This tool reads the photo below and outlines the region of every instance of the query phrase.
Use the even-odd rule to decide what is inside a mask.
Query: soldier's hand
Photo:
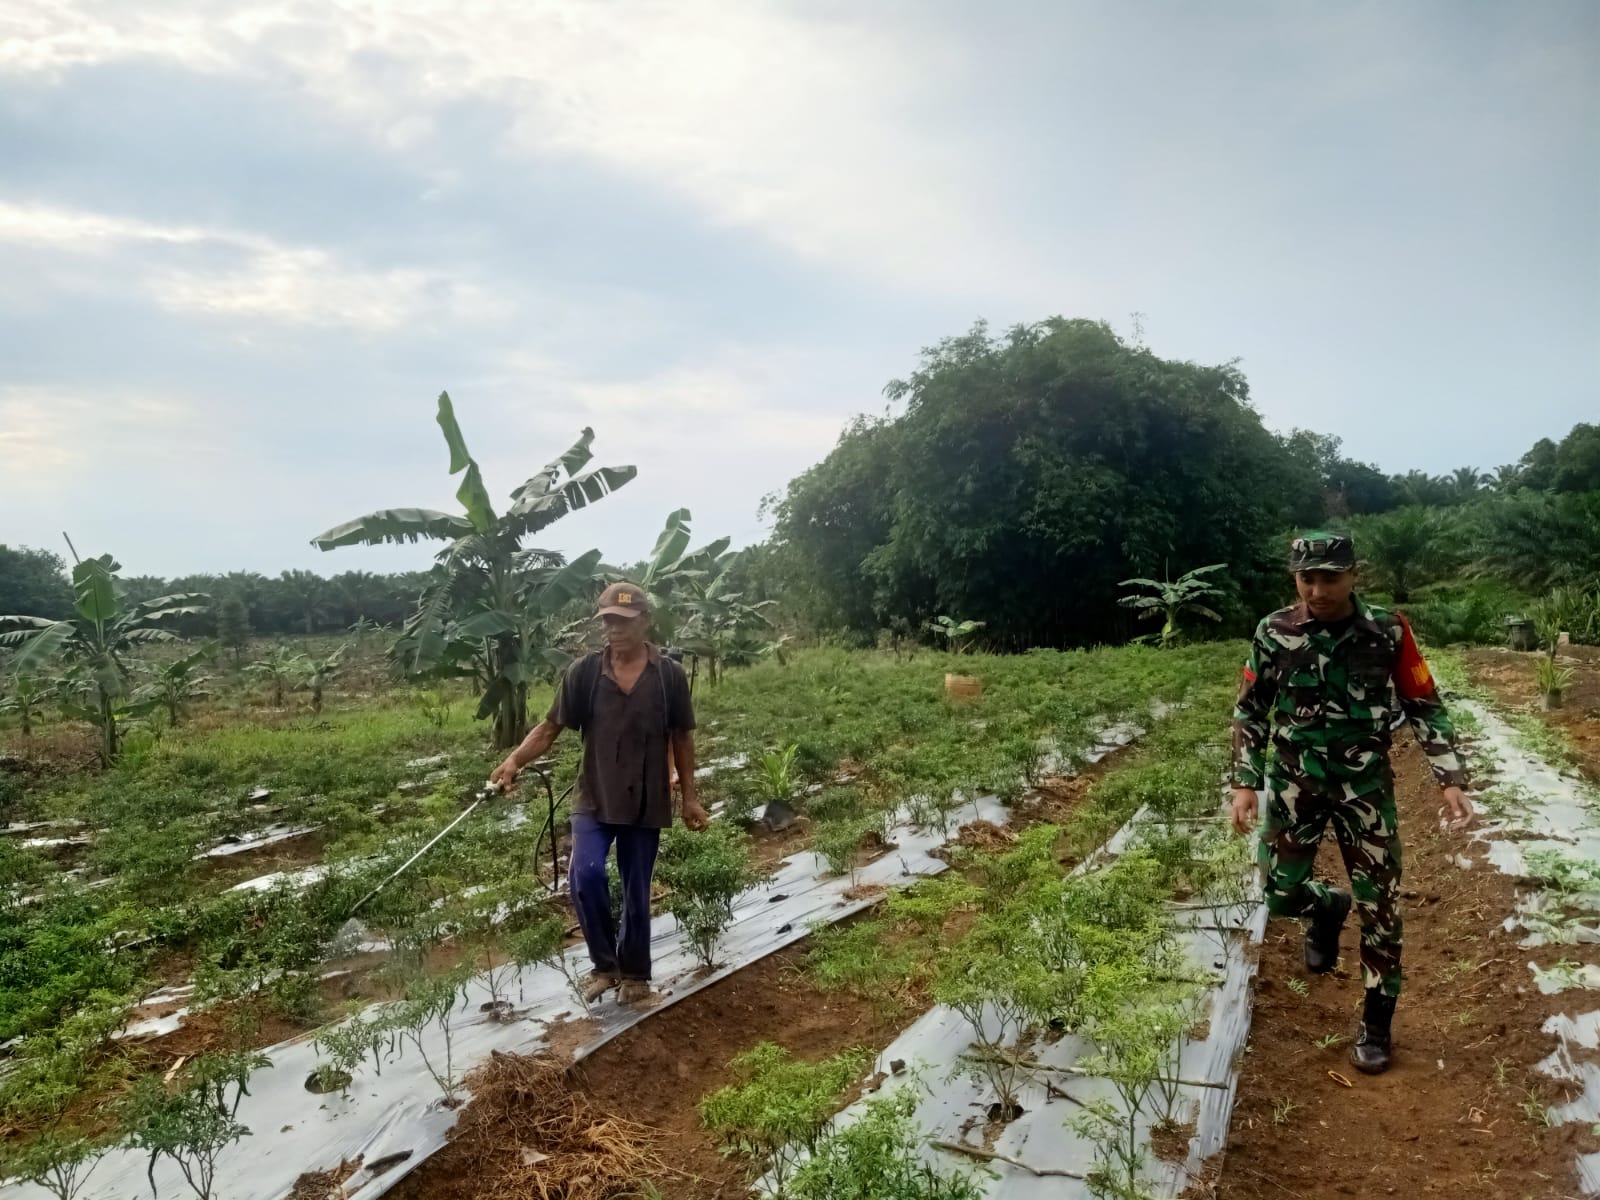
[[[502,792],[509,792],[514,784],[520,771],[520,767],[514,754],[509,756],[491,773],[489,782]]]
[[[1442,794],[1445,806],[1444,827],[1452,829],[1464,828],[1472,822],[1474,815],[1473,807],[1461,788],[1457,786],[1442,788]]]
[[[1258,811],[1258,798],[1255,789],[1234,787],[1232,791],[1231,813],[1234,832],[1240,836],[1247,835],[1256,823]]]

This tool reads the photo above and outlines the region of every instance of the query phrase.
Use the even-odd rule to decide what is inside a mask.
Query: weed
[[[1543,1127],[1553,1126],[1555,1122],[1552,1111],[1546,1103],[1542,1094],[1538,1089],[1530,1089],[1526,1092],[1525,1099],[1517,1106],[1523,1114],[1533,1124]]]
[[[1309,989],[1307,983],[1299,977],[1288,979],[1285,983],[1286,988],[1298,997],[1302,999],[1306,998],[1309,994]]]
[[[1280,1125],[1288,1123],[1294,1112],[1298,1111],[1302,1106],[1286,1097],[1275,1101],[1273,1105],[1273,1122]]]
[[[1331,1049],[1347,1040],[1346,1036],[1339,1034],[1327,1034],[1320,1038],[1314,1039],[1312,1043],[1316,1048],[1323,1050]]]

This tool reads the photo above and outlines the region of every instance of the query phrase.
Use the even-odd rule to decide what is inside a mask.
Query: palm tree
[[[114,762],[118,754],[120,705],[129,692],[130,671],[125,656],[135,646],[155,641],[176,641],[179,637],[165,626],[183,617],[208,611],[209,596],[198,593],[166,595],[126,605],[117,574],[121,567],[108,554],[76,562],[73,571],[74,617],[58,621],[27,615],[0,616],[0,645],[18,648],[9,668],[14,675],[31,673],[46,662],[59,658],[74,668],[90,703],[64,702],[65,710],[94,724],[100,733],[99,755],[104,765]]]
[[[1374,583],[1387,589],[1397,603],[1408,603],[1412,585],[1424,579],[1439,567],[1442,526],[1438,516],[1427,508],[1412,506],[1359,521],[1355,524],[1355,540],[1362,559],[1371,571]]]
[[[315,573],[304,570],[286,570],[280,573],[279,584],[282,593],[294,606],[303,623],[305,634],[310,635],[315,632],[315,622],[321,611],[328,592],[328,582]]]
[[[1446,478],[1448,486],[1459,500],[1470,499],[1494,481],[1494,476],[1478,471],[1476,467],[1467,466],[1457,468]]]
[[[1119,586],[1142,588],[1147,594],[1129,594],[1118,599],[1120,605],[1138,610],[1140,619],[1166,618],[1157,640],[1162,647],[1173,645],[1180,635],[1179,620],[1184,613],[1194,613],[1214,621],[1221,621],[1220,615],[1200,601],[1223,595],[1221,589],[1201,577],[1226,568],[1227,563],[1217,563],[1188,571],[1175,580],[1159,581],[1147,578],[1133,578],[1120,581]]]
[[[496,514],[476,463],[468,451],[447,392],[439,394],[437,419],[450,452],[450,474],[465,473],[456,495],[465,512],[459,515],[415,508],[378,510],[324,532],[311,543],[326,551],[343,546],[414,542],[424,537],[446,543],[435,559],[442,568],[403,631],[395,649],[407,671],[414,674],[475,674],[484,685],[478,716],[494,718],[494,746],[509,749],[522,739],[527,728],[526,691],[539,673],[551,637],[549,623],[564,604],[590,586],[599,567],[599,551],[591,551],[566,566],[558,554],[523,546],[524,541],[574,510],[593,504],[636,477],[636,467],[601,467],[576,475],[592,458],[593,429],[585,428],[579,441],[512,492],[510,508]]]

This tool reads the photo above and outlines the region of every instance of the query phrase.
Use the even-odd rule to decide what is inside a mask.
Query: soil
[[[1508,708],[1529,710],[1553,727],[1565,731],[1583,776],[1600,785],[1600,647],[1573,646],[1561,648],[1557,663],[1574,671],[1573,682],[1563,695],[1562,708],[1541,712],[1534,674],[1541,652],[1514,652],[1506,649],[1480,649],[1467,652],[1465,656],[1472,682],[1488,689]]]
[[[666,1171],[651,1177],[663,1200],[730,1200],[747,1195],[747,1161],[725,1156],[700,1124],[698,1100],[726,1082],[728,1060],[763,1041],[777,1042],[801,1060],[814,1061],[859,1045],[879,1050],[896,1036],[906,1020],[888,1017],[869,1001],[839,993],[823,993],[810,985],[801,969],[806,951],[803,943],[767,957],[621,1034],[570,1070],[567,1085],[595,1113],[617,1115],[660,1134]],[[512,1194],[503,1176],[482,1170],[481,1126],[479,1136],[468,1139],[459,1135],[391,1193],[398,1200],[480,1200]]]
[[[1198,1185],[1190,1195],[1245,1200],[1312,1200],[1326,1197],[1437,1196],[1463,1200],[1556,1200],[1579,1195],[1575,1164],[1578,1153],[1600,1149],[1600,1142],[1585,1124],[1548,1128],[1518,1107],[1532,1098],[1545,1105],[1568,1098],[1562,1088],[1531,1069],[1557,1045],[1539,1029],[1547,1017],[1584,1000],[1537,993],[1527,963],[1549,966],[1562,958],[1600,959],[1595,947],[1522,948],[1499,926],[1514,906],[1515,882],[1485,864],[1481,848],[1463,832],[1439,830],[1437,789],[1418,748],[1407,739],[1394,754],[1404,854],[1405,985],[1394,1021],[1395,1061],[1387,1074],[1369,1078],[1347,1061],[1363,996],[1354,919],[1345,931],[1340,966],[1326,977],[1304,971],[1300,922],[1272,920],[1263,946],[1249,1043],[1219,1180]],[[1317,877],[1345,882],[1336,847],[1330,836],[1317,859]],[[1344,1039],[1328,1049],[1314,1043],[1329,1034]],[[1471,870],[1454,865],[1458,854],[1473,859]],[[1303,997],[1287,985],[1298,980],[1307,985]]]

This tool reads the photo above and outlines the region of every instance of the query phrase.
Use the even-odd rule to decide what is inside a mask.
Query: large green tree
[[[1306,494],[1305,468],[1263,424],[1249,404],[1246,381],[1237,368],[1166,360],[1122,340],[1104,323],[1056,318],[993,338],[982,325],[925,353],[920,370],[887,390],[904,411],[894,418],[852,426],[827,460],[795,481],[775,507],[775,540],[792,576],[809,577],[819,594],[812,607],[863,633],[902,619],[918,625],[942,612],[985,621],[986,638],[999,647],[1085,643],[1127,635],[1132,621],[1116,604],[1122,578],[1163,574],[1169,564],[1230,562],[1221,609],[1238,624],[1243,612],[1278,600],[1283,576],[1272,543],[1296,518],[1295,502]]]
[[[482,686],[479,718],[492,718],[496,747],[513,747],[527,732],[527,687],[550,668],[543,652],[550,647],[552,623],[567,603],[598,575],[599,551],[591,551],[568,565],[551,551],[523,547],[525,541],[572,511],[591,505],[636,477],[634,466],[601,467],[579,473],[592,458],[593,430],[586,428],[576,443],[513,491],[508,509],[497,514],[459,426],[448,393],[439,394],[437,418],[450,454],[449,473],[464,476],[456,494],[464,512],[455,514],[416,508],[381,509],[326,531],[311,541],[320,548],[414,542],[422,538],[443,542],[437,574],[405,628],[397,648],[405,667],[414,674],[451,673],[472,675]]]
[[[30,614],[53,618],[65,617],[72,611],[73,593],[65,572],[65,563],[59,556],[47,551],[0,544],[0,612]]]

